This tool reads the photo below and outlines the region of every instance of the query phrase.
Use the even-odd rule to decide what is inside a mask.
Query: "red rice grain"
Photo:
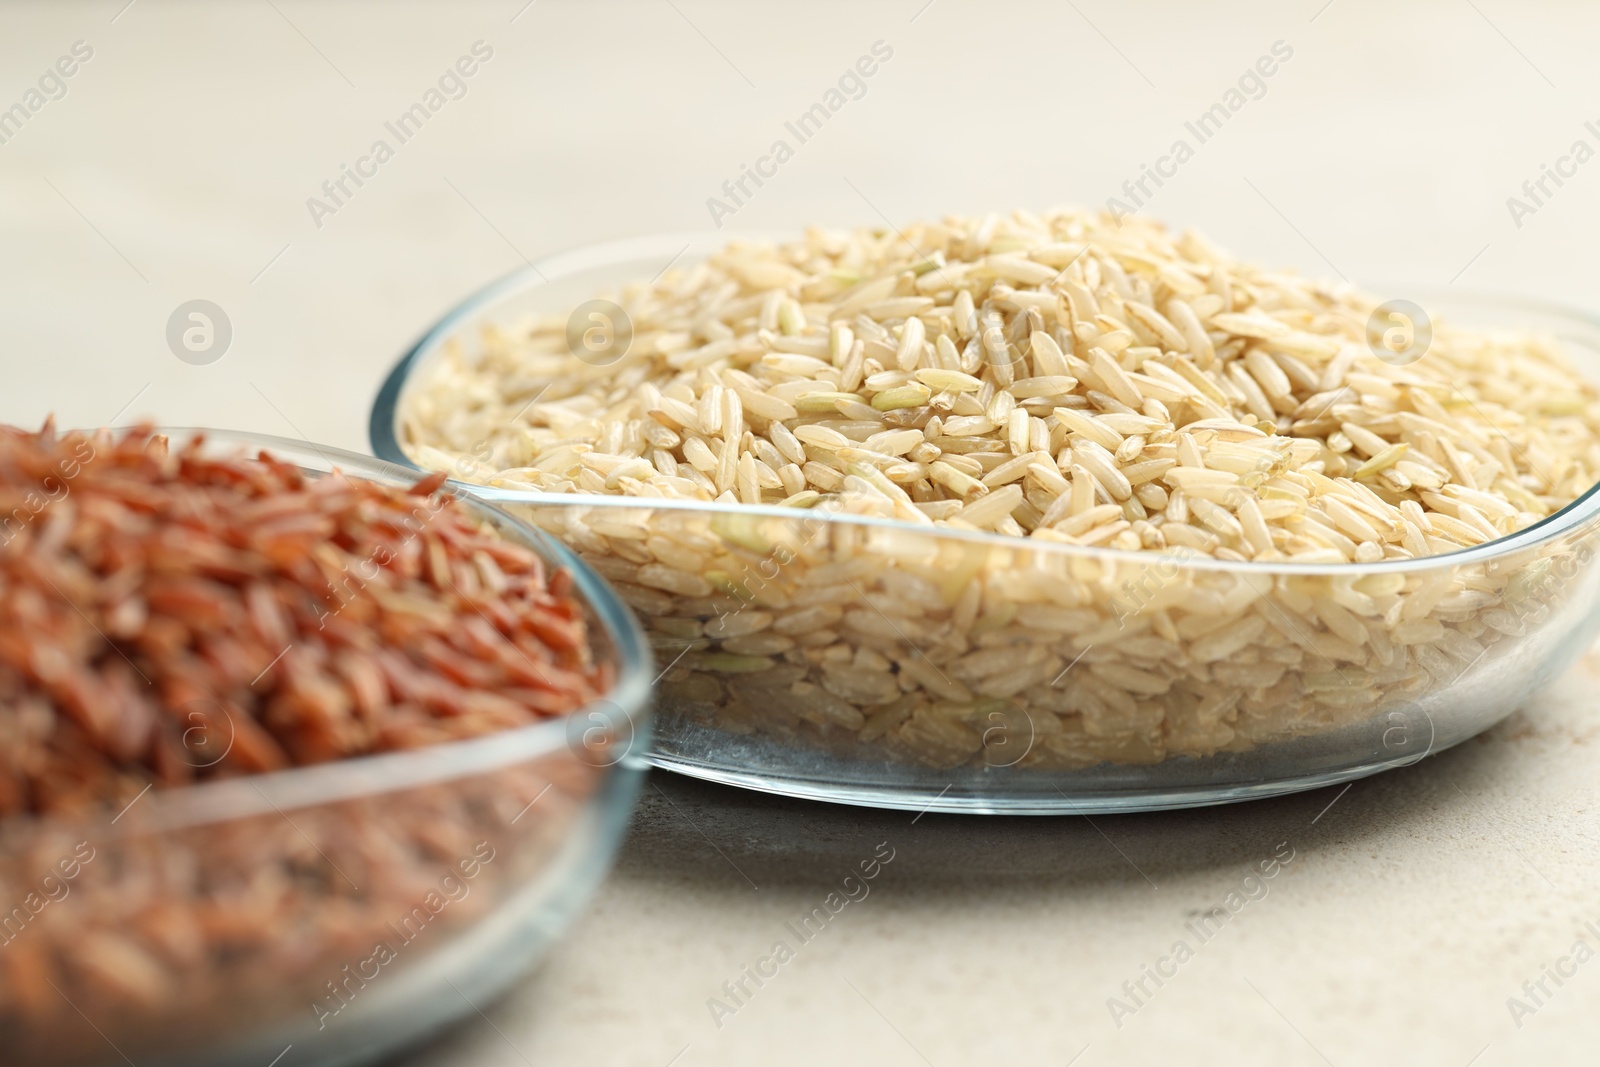
[[[592,659],[583,618],[566,572],[548,573],[538,556],[477,523],[462,505],[438,491],[444,475],[430,475],[407,491],[341,475],[315,477],[269,455],[216,457],[195,441],[176,449],[146,428],[121,435],[58,433],[48,426],[38,433],[0,427],[0,772],[0,817],[24,812],[62,814],[126,803],[148,786],[163,788],[477,736],[568,713],[608,690],[611,670]]]

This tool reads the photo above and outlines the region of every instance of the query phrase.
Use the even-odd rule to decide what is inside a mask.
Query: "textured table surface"
[[[365,451],[367,409],[396,354],[460,296],[529,259],[588,241],[711,226],[709,199],[786,137],[794,154],[724,222],[756,230],[1104,200],[1186,139],[1194,150],[1145,206],[1251,257],[1330,276],[1537,295],[1594,308],[1600,170],[1574,142],[1600,147],[1594,5],[1496,0],[1003,4],[960,2],[738,4],[701,0],[385,5],[107,0],[88,4],[10,3],[0,15],[0,110],[21,102],[28,116],[0,126],[1,420],[233,426]],[[1519,1021],[1506,1003],[1600,923],[1598,663],[1590,661],[1484,737],[1400,772],[1286,800],[1152,816],[1007,820],[876,812],[777,800],[654,775],[616,871],[560,948],[517,990],[400,1063],[497,1065],[1183,1063],[1487,1065],[1592,1062],[1600,1028],[1600,963],[1587,963]],[[707,1006],[880,845],[894,852],[879,878],[731,1015]],[[228,351],[201,366],[175,359],[165,336],[174,309],[195,298],[216,303],[232,325]],[[785,131],[879,41],[893,53],[804,145]],[[1281,41],[1292,52],[1204,144],[1187,129]],[[477,62],[403,143],[387,129],[478,44]],[[1203,944],[1187,932],[1193,916],[1247,889],[1254,898]],[[1136,1005],[1125,991],[1184,939],[1194,954]],[[1275,853],[1294,856],[1261,891],[1245,877]],[[344,165],[368,173],[333,199]],[[1568,175],[1530,195],[1546,164]]]

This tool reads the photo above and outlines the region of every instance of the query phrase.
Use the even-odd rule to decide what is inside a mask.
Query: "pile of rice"
[[[1186,548],[1228,560],[1361,561],[1431,555],[1498,538],[1562,507],[1595,483],[1600,464],[1598,397],[1548,339],[1439,328],[1420,362],[1395,367],[1369,350],[1366,323],[1378,301],[1347,286],[1329,286],[1234,260],[1192,232],[1177,237],[1155,222],[1066,211],[908,225],[903,231],[813,232],[782,246],[733,243],[703,262],[622,294],[635,339],[617,364],[593,367],[572,357],[563,316],[490,336],[477,363],[457,351],[436,366],[405,412],[409,449],[426,467],[453,469],[472,456],[471,479],[514,488],[807,506],[832,497],[847,511],[1121,549]]]
[[[998,713],[1027,715],[1027,765],[1072,766],[1214,753],[1372,720],[1395,702],[1438,700],[1494,649],[1542,625],[1581,588],[1570,542],[1508,561],[1339,578],[1182,569],[1173,558],[1334,564],[1430,557],[1503,537],[1560,509],[1591,487],[1600,471],[1600,398],[1547,336],[1469,331],[1435,321],[1430,345],[1416,362],[1380,359],[1368,335],[1376,297],[1235,260],[1192,232],[1176,236],[1154,221],[1063,210],[844,232],[814,229],[790,244],[731,243],[707,259],[613,294],[631,321],[632,343],[615,362],[576,358],[565,317],[486,327],[476,354],[456,344],[419,372],[401,412],[403,446],[420,465],[511,489],[767,505],[888,517],[916,526],[993,532],[1015,538],[991,545],[802,521],[733,528],[696,514],[651,508],[626,517],[604,508],[529,509],[612,580],[652,628],[664,659],[682,655],[664,679],[667,699],[718,727],[843,749],[881,741],[891,754],[941,766],[990,762],[988,722]],[[1058,549],[1061,544],[1135,550],[1135,557]]]

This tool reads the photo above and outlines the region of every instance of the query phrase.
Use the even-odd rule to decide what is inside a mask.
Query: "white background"
[[[250,429],[366,451],[367,412],[382,375],[405,346],[464,294],[529,259],[595,240],[709,226],[706,202],[879,39],[895,54],[730,224],[762,230],[1105,201],[1280,39],[1295,56],[1161,191],[1149,210],[1249,257],[1315,273],[1534,295],[1594,308],[1600,161],[1589,164],[1518,228],[1508,198],[1600,121],[1600,10],[1576,2],[1301,0],[1291,3],[726,3],[713,0],[379,4],[9,3],[0,15],[0,107],[9,106],[78,39],[95,55],[0,152],[0,421],[89,425],[138,419]],[[655,776],[618,870],[563,945],[527,984],[404,1063],[423,1065],[822,1063],[1215,1063],[1443,1065],[1590,1062],[1600,1030],[1600,963],[1591,963],[1518,1031],[1504,1003],[1599,915],[1594,662],[1479,741],[1410,769],[1357,784],[1313,824],[1338,790],[1234,808],[1097,820],[921,818],[774,801]],[[885,839],[898,853],[875,887],[719,1031],[704,1003]],[[1285,840],[1298,858],[1137,1016],[1114,1028],[1104,1002]],[[479,39],[494,58],[334,216],[315,226],[305,203]],[[235,335],[226,357],[208,367],[180,363],[163,338],[173,308],[198,297],[225,308]]]

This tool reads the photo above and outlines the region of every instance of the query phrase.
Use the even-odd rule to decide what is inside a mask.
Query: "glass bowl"
[[[654,765],[716,781],[800,797],[917,810],[1045,814],[1147,810],[1243,800],[1333,784],[1407,764],[1464,740],[1503,718],[1574,661],[1600,627],[1596,491],[1529,528],[1472,549],[1415,560],[1340,565],[1246,563],[1043,542],[813,510],[524,491],[487,485],[472,491],[558,536],[609,579],[643,619],[665,671],[659,689]],[[377,454],[407,464],[409,406],[447,348],[480,352],[486,326],[509,328],[529,313],[565,313],[584,300],[704,256],[730,235],[700,234],[620,241],[553,256],[488,287],[445,316],[396,366],[376,400],[369,431]],[[1386,286],[1461,325],[1556,333],[1586,374],[1600,379],[1600,320],[1536,302]],[[454,476],[485,480],[464,442]]]
[[[612,663],[617,681],[607,698],[562,718],[465,741],[141,794],[121,812],[104,811],[71,819],[12,818],[0,822],[0,1041],[9,1062],[45,1067],[118,1063],[242,1067],[354,1064],[376,1059],[485,1004],[537,961],[597,886],[613,857],[642,780],[643,763],[627,749],[648,743],[651,670],[648,650],[636,623],[605,582],[553,540],[480,501],[464,501],[482,520],[572,575],[599,661]],[[215,449],[262,448],[321,477],[331,470],[390,485],[410,485],[416,472],[366,457],[277,438],[204,431]],[[176,440],[196,431],[167,430]]]

